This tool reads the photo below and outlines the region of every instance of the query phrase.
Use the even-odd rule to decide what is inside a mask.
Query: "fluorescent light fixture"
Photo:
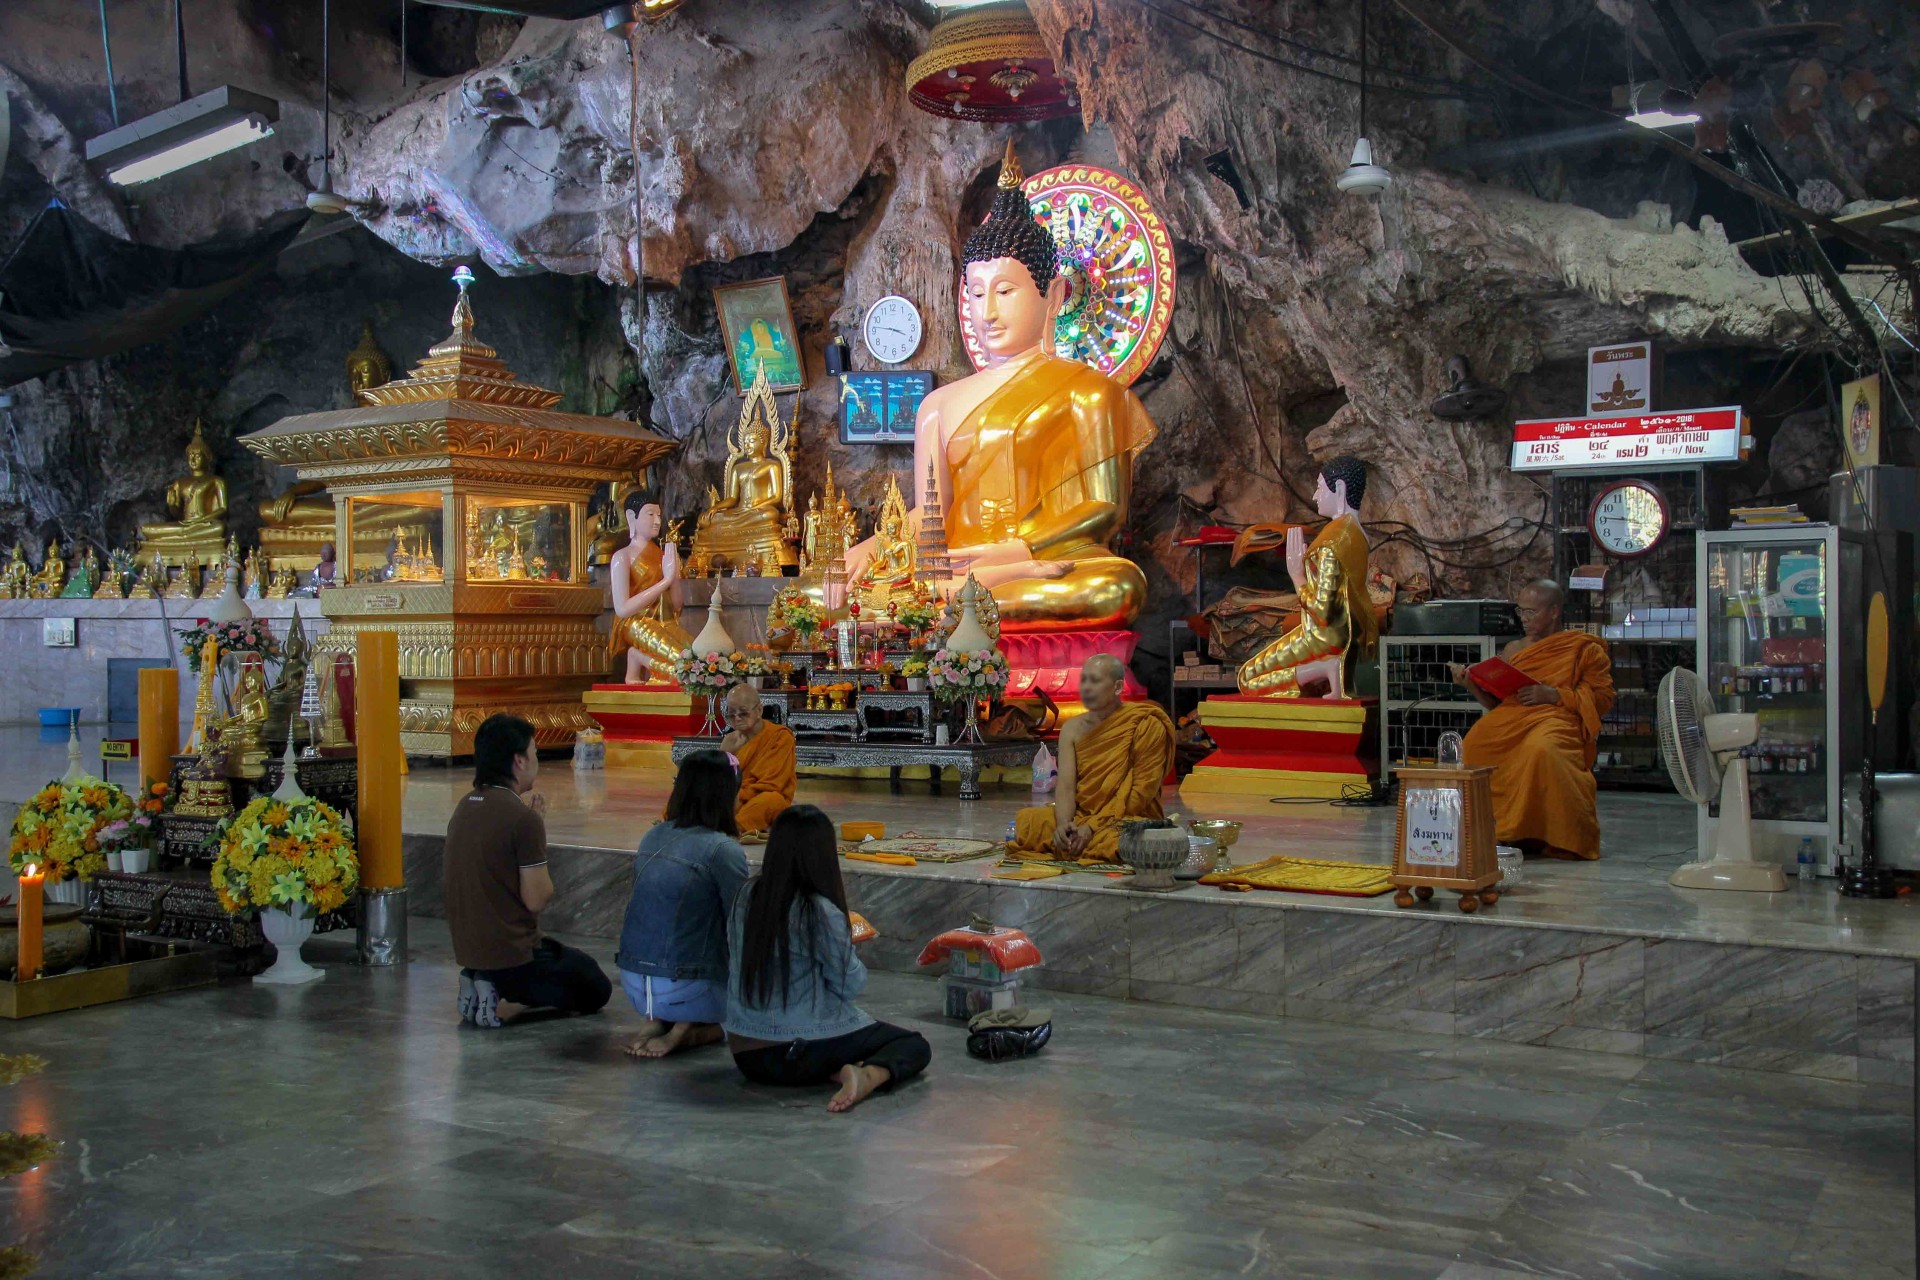
[[[152,180],[271,135],[279,109],[276,101],[229,86],[223,86],[86,142],[86,158],[105,167],[111,181],[121,186]]]
[[[1656,130],[1696,124],[1701,115],[1690,110],[1691,100],[1684,94],[1671,89],[1662,82],[1650,81],[1616,87],[1613,91],[1614,107],[1628,112],[1625,118],[1628,122],[1647,129]]]

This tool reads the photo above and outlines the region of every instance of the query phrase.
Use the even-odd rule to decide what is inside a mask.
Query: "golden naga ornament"
[[[192,555],[202,564],[220,564],[227,542],[228,491],[224,480],[213,471],[214,455],[204,438],[203,424],[197,422],[186,452],[188,474],[173,481],[166,490],[165,499],[169,520],[140,524],[137,558],[143,565],[162,555],[175,564]]]
[[[790,449],[794,426],[782,423],[763,362],[757,362],[755,377],[737,424],[728,437],[729,453],[720,489],[709,489],[709,506],[696,523],[691,556],[710,565],[742,571],[770,560],[781,565],[797,563],[786,537],[792,490]]]

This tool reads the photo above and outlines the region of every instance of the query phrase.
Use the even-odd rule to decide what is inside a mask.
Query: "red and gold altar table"
[[[1199,707],[1200,722],[1218,749],[1200,761],[1179,788],[1184,801],[1194,805],[1203,797],[1268,798],[1272,797],[1339,798],[1348,786],[1368,786],[1375,771],[1371,755],[1377,740],[1377,698],[1335,700],[1241,695],[1210,696]]]

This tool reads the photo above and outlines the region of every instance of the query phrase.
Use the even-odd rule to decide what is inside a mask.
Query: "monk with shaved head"
[[[1057,741],[1058,773],[1054,805],[1021,809],[1016,816],[1016,833],[1008,851],[1023,857],[1101,862],[1118,862],[1118,838],[1124,821],[1162,818],[1161,790],[1174,758],[1174,727],[1166,712],[1153,702],[1121,702],[1127,668],[1110,654],[1095,654],[1084,663],[1078,688],[1085,713],[1066,722]]]
[[[1606,643],[1587,633],[1562,629],[1564,592],[1556,582],[1543,579],[1527,584],[1516,598],[1524,635],[1507,645],[1500,656],[1534,681],[1503,700],[1474,684],[1463,668],[1454,666],[1454,676],[1488,711],[1465,737],[1465,764],[1496,767],[1491,782],[1497,841],[1551,857],[1596,860],[1600,853],[1594,768],[1601,720],[1616,698]]]
[[[793,803],[797,782],[796,740],[788,728],[765,721],[759,692],[742,684],[729,688],[722,706],[728,730],[719,747],[735,756],[740,766],[736,822],[742,833],[767,831],[775,818]]]

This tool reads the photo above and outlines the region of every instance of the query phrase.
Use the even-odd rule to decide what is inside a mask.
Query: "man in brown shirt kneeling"
[[[447,829],[444,859],[444,895],[455,960],[460,966],[459,1009],[462,1021],[493,1029],[501,1026],[500,1001],[585,1014],[599,1011],[611,997],[611,982],[591,956],[539,934],[538,915],[555,893],[547,866],[543,797],[531,791],[539,769],[534,726],[519,717],[496,713],[481,724],[474,737],[475,788],[458,802]]]

